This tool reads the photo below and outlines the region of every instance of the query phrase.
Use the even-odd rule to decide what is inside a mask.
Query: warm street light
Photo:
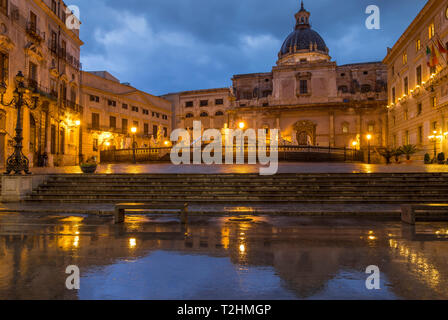
[[[352,145],[354,148],[356,150],[358,143],[357,141],[353,141],[352,144]]]
[[[24,96],[28,89],[24,86],[24,77],[21,71],[19,71],[15,79],[16,83],[16,88],[13,94],[13,99],[9,102],[4,102],[4,96],[7,90],[6,83],[0,83],[0,93],[1,97],[0,101],[3,106],[14,106],[17,110],[17,122],[15,131],[16,133],[14,139],[15,142],[14,151],[8,158],[6,162],[6,170],[5,174],[9,174],[13,171],[17,174],[24,172],[27,174],[32,174],[29,170],[29,160],[23,153],[23,138],[22,109],[23,107],[27,107],[32,110],[36,109],[38,107],[39,99],[39,93],[36,87],[31,95],[31,101],[28,101]]]
[[[370,142],[371,144],[372,135],[370,134],[367,135],[368,145],[368,164],[372,163],[371,162],[371,150],[370,152],[371,147]]]
[[[244,122],[240,122],[238,126],[239,126],[240,129],[244,129],[245,127],[245,123]]]
[[[135,165],[136,161],[136,148],[135,144],[136,144],[135,140],[135,136],[137,132],[137,127],[133,127],[132,126],[131,131],[133,134],[132,146],[133,152],[133,162]]]
[[[75,125],[79,127],[81,125],[81,121],[80,120],[76,120],[75,123]]]
[[[433,135],[429,136],[428,139],[432,142],[434,143],[434,162],[437,158],[437,143],[440,139],[440,142],[443,138],[443,136],[440,132],[439,136],[437,131],[433,131]]]

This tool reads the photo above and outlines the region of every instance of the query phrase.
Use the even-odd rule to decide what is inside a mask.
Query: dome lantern
[[[296,22],[295,30],[302,28],[310,28],[309,17],[310,19],[310,12],[309,12],[304,8],[304,4],[302,0],[301,5],[301,9],[295,14]]]

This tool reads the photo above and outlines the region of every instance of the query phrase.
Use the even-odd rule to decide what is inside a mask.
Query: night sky
[[[232,74],[269,72],[276,62],[278,53],[284,40],[293,29],[295,24],[294,14],[300,9],[300,1],[295,0],[106,0],[72,0],[65,3],[80,7],[81,29],[81,38],[85,43],[80,54],[84,71],[107,70],[123,82],[129,82],[137,88],[156,95],[186,90],[226,87],[230,87]],[[375,61],[381,61],[386,54],[386,47],[392,46],[426,3],[426,0],[304,0],[305,8],[311,12],[312,27],[324,38],[333,60],[340,64]],[[367,5],[377,5],[381,11],[381,30],[368,30],[365,26]]]

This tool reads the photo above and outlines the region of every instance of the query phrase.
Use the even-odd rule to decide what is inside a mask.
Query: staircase
[[[86,203],[108,203],[145,201],[182,202],[209,204],[216,203],[234,205],[241,203],[306,203],[343,204],[359,204],[363,203],[384,204],[448,202],[448,174],[440,173],[346,174],[280,174],[273,176],[261,176],[254,174],[141,174],[137,175],[127,174],[95,175],[59,175],[51,176],[46,183],[40,186],[27,198],[27,202]]]

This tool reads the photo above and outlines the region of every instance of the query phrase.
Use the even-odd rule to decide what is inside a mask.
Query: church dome
[[[302,2],[300,11],[295,14],[296,22],[295,29],[286,39],[283,44],[279,53],[280,57],[290,54],[298,53],[315,52],[327,55],[329,51],[323,38],[315,31],[311,28],[310,21],[310,14],[304,7],[303,2]]]
[[[286,39],[283,44],[281,48],[281,53],[282,55],[299,50],[318,51],[324,52],[326,53],[328,49],[322,37],[315,31],[310,28],[299,28],[290,34]]]

